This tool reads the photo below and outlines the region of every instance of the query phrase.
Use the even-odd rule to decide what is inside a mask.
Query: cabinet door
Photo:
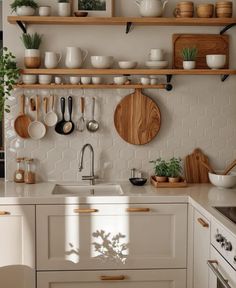
[[[30,288],[34,287],[35,269],[34,271],[35,263],[35,211],[34,206],[19,205],[19,206],[0,206],[0,229],[1,233],[0,240],[0,276],[1,282],[0,286],[6,288]]]
[[[194,253],[193,258],[194,256],[193,271],[193,284],[194,288],[208,288],[209,277],[208,274],[208,268],[207,261],[209,260],[210,254],[210,222],[202,215],[196,210],[194,212]]]
[[[90,206],[62,205],[50,205],[37,207],[37,266],[39,270],[71,270],[107,269],[178,268],[186,268],[187,212],[187,205],[183,204],[150,204],[128,205],[94,205]]]
[[[130,270],[122,271],[116,271],[112,272],[106,271],[92,272],[94,271],[76,272],[43,272],[37,273],[37,288],[105,288],[103,287],[110,288],[156,288],[186,288],[186,270],[182,269],[174,270],[167,270],[153,270],[152,271],[144,270],[128,271]]]

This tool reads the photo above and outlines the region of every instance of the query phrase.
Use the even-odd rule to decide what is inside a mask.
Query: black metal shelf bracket
[[[166,76],[168,85],[171,81],[173,76],[174,75],[169,74],[167,75]]]
[[[130,32],[133,25],[133,23],[131,22],[127,22],[126,27],[126,34],[128,34]]]
[[[168,84],[170,83],[166,84],[166,89],[165,87],[166,91],[171,91],[173,88],[172,84]]]
[[[222,83],[223,82],[230,76],[226,74],[227,75],[222,75],[221,78]]]
[[[26,24],[21,21],[17,20],[19,21],[16,21],[18,25],[23,32],[23,33],[27,33],[27,28]]]
[[[233,24],[230,24],[226,26],[220,31],[220,35],[222,35],[227,31],[233,27],[236,26],[236,23],[231,23]]]

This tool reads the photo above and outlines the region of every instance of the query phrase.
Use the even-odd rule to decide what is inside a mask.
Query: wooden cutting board
[[[206,62],[206,55],[211,54],[225,54],[227,59],[226,64],[224,68],[229,68],[229,35],[205,34],[173,34],[173,69],[183,69],[183,60],[181,54],[182,49],[189,47],[189,48],[196,47],[198,50],[198,55],[196,61],[196,69],[209,69]]]
[[[203,154],[201,150],[199,149],[195,149],[192,154],[186,156],[184,165],[185,171],[185,176],[187,183],[208,183],[209,181],[208,175],[208,171],[200,162],[200,160],[204,161],[205,163],[209,164],[209,160],[207,156]]]
[[[161,115],[160,110],[157,105],[150,97],[143,95],[141,89],[136,89],[134,93],[126,96],[121,101],[117,106],[115,112],[114,117],[114,121],[115,127],[118,133],[123,140],[131,144],[138,145],[143,145],[149,143],[158,133],[160,129],[161,123]]]

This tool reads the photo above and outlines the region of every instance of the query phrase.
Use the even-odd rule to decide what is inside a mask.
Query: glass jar
[[[26,169],[24,177],[24,182],[27,184],[35,184],[36,182],[36,176],[34,172],[32,171],[32,167],[33,159],[26,159],[25,161],[26,165]]]
[[[18,158],[16,159],[17,165],[17,166],[16,170],[14,174],[14,182],[19,183],[24,183],[24,176],[25,172],[24,167],[24,158]]]

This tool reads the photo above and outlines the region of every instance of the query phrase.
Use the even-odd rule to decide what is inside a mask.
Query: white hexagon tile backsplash
[[[31,157],[36,159],[35,163],[37,168],[38,180],[47,181],[77,181],[81,179],[81,175],[87,175],[89,171],[89,156],[86,151],[85,169],[81,172],[78,171],[78,161],[81,148],[84,144],[89,143],[95,148],[95,170],[97,175],[105,181],[124,180],[128,179],[130,175],[130,169],[134,167],[141,170],[147,175],[152,175],[152,165],[148,162],[159,157],[169,158],[175,156],[183,157],[191,152],[196,147],[200,147],[210,158],[211,162],[215,169],[221,169],[236,157],[236,115],[235,111],[236,103],[235,91],[236,85],[231,78],[224,83],[216,82],[213,77],[179,77],[178,81],[174,79],[174,88],[172,92],[148,90],[145,93],[156,101],[160,108],[162,115],[162,124],[160,132],[152,142],[143,146],[134,146],[123,141],[116,132],[113,122],[113,115],[116,106],[123,96],[127,95],[133,90],[84,90],[86,105],[85,120],[91,119],[91,104],[92,97],[96,97],[96,118],[102,126],[97,133],[92,134],[87,131],[81,133],[77,131],[68,136],[57,135],[52,128],[48,128],[45,138],[38,141],[20,139],[14,132],[14,120],[18,113],[17,96],[24,91],[17,90],[11,100],[11,114],[6,115],[5,131],[7,164],[6,171],[7,179],[12,180],[16,165],[15,160],[17,156]],[[74,102],[73,122],[76,122],[80,116],[79,107],[79,99],[83,94],[82,90],[68,91],[61,90],[55,92],[57,99],[57,112],[59,112],[59,97],[72,94]],[[28,101],[37,91],[26,90],[24,92]],[[41,97],[48,95],[49,91],[38,91]],[[41,120],[44,114],[41,110]],[[30,112],[31,117],[35,116]],[[214,87],[214,91],[209,87]]]

